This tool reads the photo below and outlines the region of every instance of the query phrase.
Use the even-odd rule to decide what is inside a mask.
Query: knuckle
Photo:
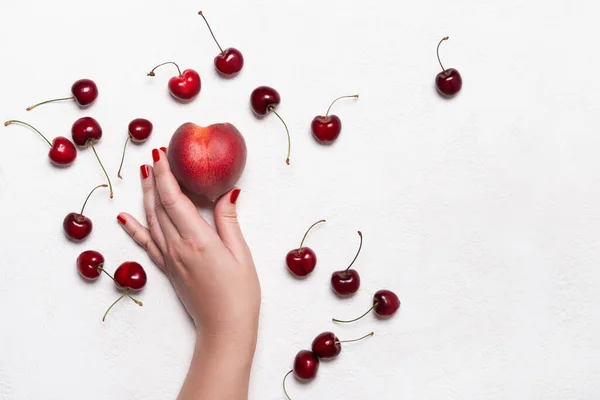
[[[201,241],[194,237],[183,237],[182,240],[184,246],[188,249],[195,252],[202,252],[205,250],[205,246]]]
[[[147,220],[148,226],[151,230],[152,229],[157,226],[158,222],[156,215],[157,214],[152,213],[147,215]]]
[[[171,192],[166,192],[161,194],[160,198],[161,200],[161,204],[163,205],[165,209],[171,209],[177,204],[178,200],[178,196],[175,194]]]

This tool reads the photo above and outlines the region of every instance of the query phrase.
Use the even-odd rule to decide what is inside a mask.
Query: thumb
[[[237,216],[236,203],[241,191],[239,188],[235,188],[222,196],[218,201],[215,207],[215,223],[217,231],[222,241],[238,261],[247,260],[250,255],[249,249],[241,231]]]

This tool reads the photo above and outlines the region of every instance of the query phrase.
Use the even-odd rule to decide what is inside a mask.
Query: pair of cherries
[[[341,341],[333,332],[323,332],[316,337],[312,343],[311,350],[303,350],[298,352],[294,360],[293,367],[285,376],[283,380],[283,387],[286,397],[291,400],[286,388],[286,379],[292,373],[296,379],[303,382],[307,382],[312,380],[316,377],[320,364],[320,360],[330,360],[336,358],[341,352],[342,348],[341,344],[360,341],[374,335],[374,331],[358,339]]]
[[[132,297],[129,292],[136,292],[142,290],[145,286],[147,282],[147,276],[144,269],[139,263],[131,261],[122,263],[115,271],[114,277],[107,272],[104,268],[105,259],[101,253],[93,250],[86,250],[79,255],[76,261],[77,270],[84,279],[91,281],[97,280],[103,273],[110,277],[118,287],[123,290],[123,294],[108,308],[104,315],[102,320],[104,321],[112,308],[121,300],[126,296],[128,297],[138,305],[142,307],[143,303]]]
[[[286,264],[290,273],[299,278],[304,278],[314,271],[317,263],[317,257],[315,252],[311,248],[303,246],[308,234],[316,225],[326,222],[326,220],[320,220],[311,225],[304,235],[301,242],[300,247],[289,251],[286,256]],[[361,280],[360,275],[356,270],[352,268],[361,251],[363,243],[363,237],[362,232],[358,231],[360,242],[357,252],[354,258],[347,268],[343,270],[335,271],[331,277],[331,286],[334,292],[341,297],[349,296],[357,292],[360,287]]]
[[[178,75],[172,77],[168,82],[168,90],[172,97],[181,102],[189,102],[196,98],[201,90],[201,79],[199,73],[193,69],[186,69],[182,72],[179,66],[174,62],[170,61],[158,65],[147,74],[149,76],[155,76],[155,70],[160,67],[169,64],[174,65],[177,69]],[[244,59],[242,54],[239,50],[232,48],[223,49],[217,40],[208,22],[202,11],[198,13],[204,20],[212,36],[220,51],[214,60],[214,64],[215,68],[220,75],[229,78],[236,76],[241,70],[244,64]]]
[[[280,119],[284,126],[287,134],[288,142],[288,149],[286,162],[289,166],[290,160],[290,155],[291,143],[289,130],[285,122],[282,118],[276,111],[276,107],[280,104],[281,98],[277,90],[268,86],[259,86],[251,93],[250,102],[252,110],[256,116],[260,118],[265,117],[270,111]],[[334,100],[330,105],[325,115],[318,115],[314,117],[311,124],[311,128],[313,136],[319,143],[326,144],[333,143],[338,137],[342,129],[341,119],[336,115],[330,115],[331,108],[338,100],[346,98],[358,98],[360,95],[355,95],[341,96]]]

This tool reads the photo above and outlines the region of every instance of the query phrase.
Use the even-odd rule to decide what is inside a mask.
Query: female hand
[[[124,213],[119,214],[119,220],[127,233],[146,250],[154,262],[165,272],[182,302],[195,324],[198,332],[197,350],[191,370],[190,374],[202,376],[206,380],[206,369],[215,368],[215,364],[209,359],[212,353],[218,353],[220,362],[227,364],[226,355],[231,352],[237,362],[247,360],[246,371],[240,371],[242,380],[247,380],[245,376],[249,371],[256,343],[261,296],[259,283],[252,257],[238,224],[235,204],[240,193],[238,188],[226,193],[215,205],[215,230],[203,219],[190,199],[184,195],[171,171],[164,149],[153,150],[154,168],[147,165],[141,165],[143,200],[148,227],[144,227],[131,215]],[[211,398],[202,387],[196,391],[188,381],[180,398],[197,398],[226,399],[244,398],[234,395],[222,396],[222,392],[216,392]],[[203,397],[185,397],[186,390],[189,394],[196,393]],[[202,367],[207,363],[212,364],[210,368]],[[215,386],[214,381],[205,384]],[[230,377],[232,371],[227,371]]]

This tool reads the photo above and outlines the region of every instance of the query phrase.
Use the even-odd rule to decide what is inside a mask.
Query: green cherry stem
[[[103,323],[104,322],[107,316],[110,311],[120,300],[127,295],[128,290],[126,289],[120,297],[111,304],[111,305],[106,311],[102,319]]]
[[[104,173],[107,179],[110,192],[109,195],[112,200],[113,197],[113,190],[111,181],[109,176],[102,162],[101,161],[99,156],[95,148],[93,140],[90,140],[89,142],[92,149]]]
[[[286,396],[288,400],[292,400],[287,391],[286,386],[286,380],[289,375],[293,373],[293,370],[290,370],[285,376],[283,380],[283,389]]]
[[[445,41],[449,39],[449,37],[447,36],[443,38],[442,38],[438,44],[437,47],[437,55],[438,61],[443,71],[447,71],[446,70],[443,65],[440,59],[439,52],[440,45]]]
[[[172,64],[176,66],[177,69],[180,77],[182,74],[181,70],[178,65],[174,62],[169,61],[158,65],[151,70],[147,75],[148,76],[155,76],[155,70],[160,67],[168,64]]]
[[[379,305],[379,302],[375,302],[371,308],[369,310],[359,317],[351,320],[341,320],[334,318],[332,320],[333,322],[342,323],[351,323],[359,320],[366,316],[368,314]]]
[[[357,94],[353,95],[348,95],[339,97],[334,100],[330,105],[325,116],[327,117],[329,114],[332,107],[338,100],[348,98],[357,98],[360,96]]]
[[[105,184],[102,184],[95,187],[95,188],[91,190],[83,204],[80,214],[82,216],[87,203],[91,196],[96,190],[100,188],[106,187],[109,185]]]
[[[323,219],[321,220],[320,220],[311,225],[305,233],[303,237],[299,249],[298,247],[298,252],[300,252],[303,247],[303,243],[304,243],[307,236],[314,226],[318,225],[318,224],[326,222],[326,221],[327,220]]]
[[[122,157],[120,164],[120,166],[117,174],[118,178],[123,179],[121,175],[121,171],[123,166],[127,146],[131,138],[131,137],[129,134],[124,145]]]
[[[336,341],[335,343],[337,344],[346,343],[351,343],[360,341],[365,339],[374,335],[374,332],[370,332],[370,333],[360,338],[351,340]]]
[[[287,125],[281,116],[278,114],[273,106],[269,106],[269,111],[273,112],[281,121],[283,124],[286,130],[288,142],[288,148],[287,153],[286,164],[289,165],[290,163],[291,142],[290,134]]]
[[[25,122],[18,120],[9,120],[3,123],[5,124],[3,125],[8,126],[12,124],[19,124],[24,125],[32,129],[36,132],[47,142],[50,147],[52,147],[52,143],[37,129],[31,125]]]
[[[344,274],[347,274],[348,270],[350,269],[357,259],[361,251],[363,243],[363,239],[362,232],[360,231],[358,231],[358,233],[360,237],[360,243],[359,248],[354,258],[348,267],[344,270]]]
[[[70,97],[60,98],[48,100],[41,102],[27,108],[26,111],[30,111],[39,106],[53,102],[64,101],[68,100],[72,100],[76,99],[72,96]]]
[[[219,48],[221,52],[221,54],[224,54],[224,51],[217,40],[207,20],[202,11],[199,11],[198,14],[203,18],[207,25],[211,35],[213,38],[213,39]]]

